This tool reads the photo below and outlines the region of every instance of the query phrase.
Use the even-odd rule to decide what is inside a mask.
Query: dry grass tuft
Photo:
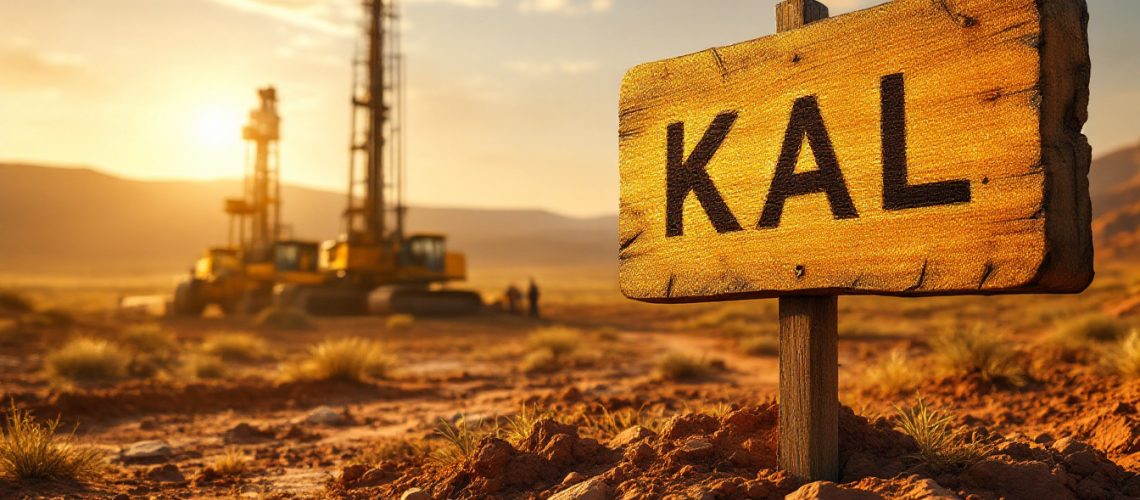
[[[551,351],[544,349],[533,351],[526,354],[520,363],[520,368],[523,372],[528,374],[543,373],[550,373],[556,371],[560,366],[559,360],[555,357]]]
[[[1119,342],[1115,348],[1109,351],[1106,360],[1109,367],[1113,372],[1126,377],[1135,378],[1140,377],[1140,330],[1133,330],[1129,335]]]
[[[352,459],[352,463],[375,467],[387,462],[396,462],[417,461],[430,452],[425,446],[417,442],[406,439],[393,438],[382,440],[368,448]]]
[[[574,352],[581,346],[583,335],[578,329],[556,326],[539,329],[531,333],[526,340],[532,351],[544,350],[549,351],[557,361]]]
[[[122,380],[127,376],[131,360],[130,356],[116,344],[103,340],[81,338],[72,341],[62,348],[47,355],[45,359],[45,368],[50,379],[58,383],[85,386],[112,383]]]
[[[83,481],[97,478],[104,470],[104,454],[97,449],[75,445],[74,431],[64,434],[57,433],[60,423],[59,419],[42,423],[38,422],[27,412],[17,409],[13,406],[10,410],[0,436],[0,475],[15,481],[51,480],[56,481]]]
[[[140,325],[126,329],[119,334],[119,341],[130,352],[131,360],[128,371],[132,376],[149,377],[169,370],[170,366],[174,364],[177,358],[179,346],[173,333],[163,330],[157,325]]]
[[[470,425],[466,418],[461,418],[456,425],[441,418],[436,433],[444,441],[443,445],[432,450],[431,460],[441,466],[453,466],[464,462],[473,456],[478,449],[478,445],[484,438],[494,436],[498,430],[481,424]]]
[[[990,455],[992,447],[983,441],[976,435],[954,425],[952,415],[930,408],[920,397],[913,408],[897,408],[896,429],[915,440],[919,450],[916,458],[927,464],[936,471],[960,471]]]
[[[655,369],[655,374],[659,379],[677,382],[692,381],[703,379],[711,375],[712,369],[709,363],[706,359],[679,353],[670,353],[660,359]]]
[[[208,336],[201,346],[202,352],[222,359],[228,362],[251,362],[268,358],[268,344],[261,338],[249,333],[241,332],[222,332]]]
[[[536,405],[523,405],[518,412],[506,419],[504,425],[499,429],[498,434],[500,438],[516,446],[527,439],[530,435],[536,423],[542,420],[554,420],[556,416],[553,411],[546,409],[541,409]]]
[[[905,351],[897,349],[891,351],[886,358],[871,366],[866,370],[863,379],[867,387],[872,388],[885,395],[893,395],[915,390],[923,378],[922,372],[908,356]]]
[[[949,373],[966,375],[977,374],[986,380],[1019,383],[1024,380],[1025,372],[1018,352],[1012,347],[1012,343],[1006,336],[985,331],[980,328],[959,329],[935,338],[929,343],[936,359],[943,369]]]
[[[741,351],[751,356],[772,357],[779,355],[779,338],[766,335],[750,335],[740,339],[739,343]]]
[[[228,376],[230,372],[228,364],[220,358],[216,356],[205,354],[195,353],[184,358],[182,366],[183,371],[188,378],[203,380],[211,380],[224,378]]]
[[[283,330],[310,330],[314,328],[314,324],[311,317],[305,312],[297,308],[291,308],[285,307],[273,306],[264,310],[257,316],[255,321],[258,326],[268,329]]]
[[[220,475],[224,477],[238,477],[245,473],[249,468],[250,458],[239,450],[235,448],[230,448],[223,454],[213,461],[211,467]]]
[[[1054,331],[1051,337],[1053,342],[1065,348],[1074,349],[1086,348],[1093,344],[1099,344],[1123,341],[1129,332],[1129,327],[1124,321],[1104,314],[1089,314],[1060,324]]]
[[[637,426],[643,427],[654,432],[660,432],[668,418],[660,411],[654,412],[648,411],[644,406],[635,409],[629,407],[611,411],[602,406],[600,414],[590,414],[585,416],[585,422],[582,428],[584,434],[602,440],[611,439],[627,429]]]
[[[311,348],[309,359],[305,361],[301,368],[301,377],[318,380],[359,382],[369,378],[379,379],[387,376],[394,364],[384,351],[380,345],[372,341],[359,338],[346,338],[348,339],[328,340]]]
[[[402,332],[411,329],[415,324],[415,319],[412,315],[404,314],[396,314],[388,317],[385,323],[386,329],[393,332]]]

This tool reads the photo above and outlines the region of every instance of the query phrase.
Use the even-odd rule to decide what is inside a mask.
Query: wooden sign
[[[1083,0],[900,0],[757,40],[636,67],[623,80],[620,109],[620,284],[627,297],[652,302],[678,302],[825,294],[937,295],[1081,291],[1092,279],[1091,221],[1087,177],[1092,152],[1081,130],[1087,117],[1090,66],[1087,35],[1087,8]]]

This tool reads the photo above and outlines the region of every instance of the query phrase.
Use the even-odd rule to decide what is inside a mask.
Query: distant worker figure
[[[528,289],[529,316],[536,319],[540,318],[539,303],[540,291],[533,277],[531,277]]]
[[[508,309],[508,312],[513,315],[517,315],[521,313],[520,306],[522,299],[522,292],[513,282],[508,288],[506,292],[506,297]]]

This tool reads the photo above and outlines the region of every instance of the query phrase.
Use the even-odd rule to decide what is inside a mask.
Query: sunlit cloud
[[[608,12],[613,8],[615,0],[521,0],[518,5],[518,9],[522,12],[547,13],[552,13],[574,15],[588,13]]]
[[[597,61],[585,60],[557,60],[555,61],[512,61],[505,64],[506,68],[519,75],[531,78],[540,78],[554,76],[576,76],[596,71],[601,66]]]
[[[0,42],[0,74],[6,75],[0,81],[0,86],[10,88],[43,90],[47,88],[58,88],[76,85],[89,79],[87,62],[81,55],[38,49],[25,40],[13,39],[6,42]]]

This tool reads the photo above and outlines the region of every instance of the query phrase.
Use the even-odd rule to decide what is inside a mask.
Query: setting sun
[[[198,145],[211,149],[217,149],[238,143],[241,139],[241,126],[240,115],[233,110],[215,106],[201,108],[195,112],[192,124],[194,137]]]

